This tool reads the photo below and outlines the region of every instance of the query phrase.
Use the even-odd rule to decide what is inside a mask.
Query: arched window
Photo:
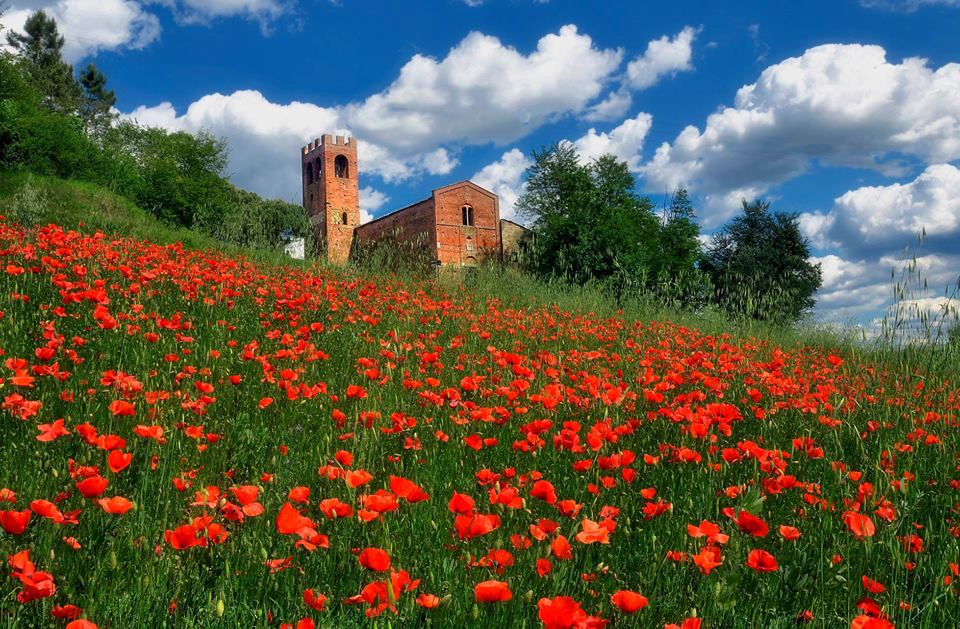
[[[342,223],[340,224],[347,225],[348,223],[348,217],[346,211],[342,212]]]
[[[474,226],[474,221],[473,208],[468,204],[461,207],[462,219],[462,224],[466,226]]]
[[[315,159],[314,166],[314,170],[316,179],[320,179],[322,171],[322,160],[319,156]]]
[[[346,157],[342,155],[338,155],[335,159],[335,176],[338,178],[349,178],[349,170],[348,161]]]
[[[312,184],[314,180],[314,173],[312,165],[309,161],[304,166],[304,175],[307,186],[308,185]]]

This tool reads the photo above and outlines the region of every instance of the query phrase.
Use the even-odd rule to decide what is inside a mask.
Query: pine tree
[[[27,19],[23,33],[7,32],[7,43],[15,49],[25,64],[28,76],[31,82],[41,95],[44,106],[54,111],[72,114],[78,110],[82,99],[81,88],[74,78],[72,66],[63,60],[62,51],[65,41],[59,33],[55,20],[40,9]]]
[[[94,139],[101,140],[113,117],[112,109],[116,101],[115,91],[106,89],[107,77],[91,62],[80,74],[79,79],[83,92],[83,100],[80,107],[80,113],[85,123],[88,132]]]

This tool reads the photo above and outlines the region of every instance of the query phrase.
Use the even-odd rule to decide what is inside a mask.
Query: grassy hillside
[[[368,626],[374,616],[382,626],[597,626],[601,618],[619,626],[788,627],[809,616],[820,626],[958,626],[960,392],[946,370],[928,371],[846,345],[799,343],[795,332],[727,334],[720,319],[673,318],[640,301],[613,306],[598,293],[537,284],[504,270],[433,282],[299,265],[277,265],[212,250],[151,244],[189,240],[85,186],[42,180],[34,185],[63,209],[40,209],[44,217],[137,236],[98,238],[53,227],[31,230],[0,222],[2,285],[0,396],[0,556],[8,557],[10,576],[0,583],[0,615],[5,626],[40,627],[76,615],[102,626],[251,627]],[[87,216],[92,202],[106,205],[101,217]],[[17,196],[8,177],[2,194]]]
[[[182,243],[188,249],[215,249],[231,255],[249,257],[263,262],[300,266],[311,263],[293,260],[278,251],[244,248],[222,242],[201,232],[170,225],[158,219],[132,202],[98,185],[85,182],[40,175],[21,170],[0,170],[0,213],[21,224],[38,225],[53,223],[67,229],[76,229],[89,233],[100,231],[106,234],[146,240],[160,244]]]
[[[207,236],[185,229],[167,226],[131,202],[95,184],[38,175],[25,171],[0,170],[0,207],[11,219],[28,224],[40,224],[55,223],[67,229],[82,229],[91,232],[99,230],[109,234],[122,234],[133,238],[148,239],[158,243],[180,242],[191,248],[216,247],[219,243]]]

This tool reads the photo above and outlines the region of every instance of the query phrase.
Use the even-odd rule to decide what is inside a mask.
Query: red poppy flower
[[[568,629],[575,626],[584,626],[587,614],[573,598],[568,596],[558,596],[551,599],[541,598],[538,602],[538,617],[541,621],[545,629]]]
[[[584,544],[591,544],[596,543],[609,544],[609,530],[600,524],[591,520],[584,518],[581,523],[582,529],[576,536],[576,540]]]
[[[390,558],[387,552],[378,548],[366,548],[359,554],[358,559],[359,563],[364,567],[370,570],[378,572],[386,571],[390,566]]]
[[[77,490],[86,498],[96,498],[102,495],[108,485],[108,479],[98,476],[92,476],[82,480],[76,484]]]
[[[786,541],[794,541],[798,539],[801,535],[800,531],[796,528],[791,526],[783,525],[779,525],[779,532],[782,538]]]
[[[874,594],[878,594],[886,591],[885,586],[878,582],[871,579],[864,574],[861,578],[862,585],[869,593]]]
[[[512,599],[512,594],[506,582],[494,580],[486,580],[475,585],[474,592],[476,602],[482,603],[503,602]]]
[[[543,558],[539,558],[536,562],[536,569],[537,573],[540,577],[544,577],[551,572],[552,566],[549,560]]]
[[[723,561],[719,547],[709,545],[696,554],[691,557],[698,568],[703,574],[708,575],[715,568],[721,565]]]
[[[40,433],[36,438],[38,441],[45,442],[51,442],[63,436],[71,435],[70,431],[65,428],[63,419],[57,419],[51,424],[41,424],[37,427]]]
[[[276,526],[277,532],[283,535],[298,534],[306,530],[314,530],[313,521],[309,518],[304,516],[292,505],[286,501],[278,514],[276,521]]]
[[[421,593],[416,599],[416,604],[421,607],[427,609],[432,609],[439,606],[441,599],[436,595],[425,593]]]
[[[769,527],[766,522],[746,511],[739,511],[735,520],[736,524],[741,531],[755,537],[765,537],[769,531]]]
[[[846,511],[843,515],[843,521],[854,536],[858,538],[870,537],[875,534],[875,525],[869,517],[860,513],[852,511]]]
[[[190,524],[185,524],[173,530],[166,530],[164,534],[164,538],[170,546],[176,550],[184,550],[196,546],[205,545],[205,540],[201,539],[197,537],[197,530]]]
[[[135,409],[132,403],[125,400],[115,400],[109,405],[109,409],[114,416],[133,416],[135,413]]]
[[[118,496],[110,498],[102,498],[97,501],[98,503],[105,512],[116,515],[121,515],[126,513],[133,508],[134,503],[124,497]]]
[[[562,535],[557,535],[551,543],[551,551],[554,557],[563,560],[572,560],[572,549],[566,537]]]
[[[396,476],[390,476],[390,490],[399,497],[404,499],[411,503],[421,502],[429,499],[429,495],[425,493],[423,489],[408,479]]]
[[[70,604],[53,607],[50,612],[55,618],[62,619],[75,619],[82,615],[83,611],[80,607]]]
[[[472,514],[475,504],[475,500],[468,495],[457,493],[459,492],[454,491],[453,495],[448,503],[448,508],[451,512],[459,514]]]
[[[611,595],[611,603],[625,613],[634,613],[647,606],[648,599],[636,592],[625,590],[620,590]]]
[[[306,589],[303,593],[303,599],[305,604],[312,609],[318,611],[322,611],[327,600],[327,598],[324,594],[316,592],[312,589]]]
[[[855,618],[851,621],[851,629],[895,629],[894,624],[885,618],[874,617],[867,615],[862,615]]]
[[[111,450],[107,457],[108,467],[114,473],[118,473],[128,467],[132,460],[132,454],[121,450]]]
[[[460,539],[471,539],[485,535],[499,528],[501,524],[501,519],[499,515],[493,514],[476,514],[472,515],[459,515],[455,518],[454,525]]]
[[[20,535],[24,533],[29,523],[31,516],[31,512],[28,508],[22,511],[0,511],[0,525],[6,533],[13,535]]]
[[[755,549],[750,551],[746,563],[747,566],[756,571],[761,572],[768,572],[777,571],[779,567],[777,562],[773,555],[761,549]]]
[[[346,390],[346,394],[348,399],[363,399],[367,397],[367,391],[363,387],[356,385],[350,384]]]
[[[364,485],[374,478],[370,473],[365,470],[357,470],[355,471],[347,471],[344,476],[344,479],[348,487],[355,488]]]

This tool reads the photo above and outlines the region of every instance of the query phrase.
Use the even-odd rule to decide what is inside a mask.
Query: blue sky
[[[951,304],[939,296],[960,270],[960,0],[846,0],[791,2],[674,2],[664,3],[507,0],[412,2],[339,0],[14,0],[2,22],[15,29],[32,9],[45,8],[60,20],[71,62],[95,61],[111,80],[121,112],[144,123],[191,131],[208,130],[227,139],[231,154],[230,175],[237,184],[268,196],[299,202],[298,146],[325,132],[347,133],[360,138],[362,205],[367,216],[375,216],[418,199],[447,182],[470,178],[500,193],[506,216],[520,191],[530,150],[559,140],[573,141],[586,157],[612,152],[629,163],[641,190],[659,202],[674,185],[691,189],[706,234],[736,213],[739,198],[763,196],[777,209],[798,213],[825,272],[817,313],[824,320],[868,322],[883,311],[891,295],[890,273],[922,228],[930,235],[917,256],[933,290],[915,296],[917,307],[935,310]]]

